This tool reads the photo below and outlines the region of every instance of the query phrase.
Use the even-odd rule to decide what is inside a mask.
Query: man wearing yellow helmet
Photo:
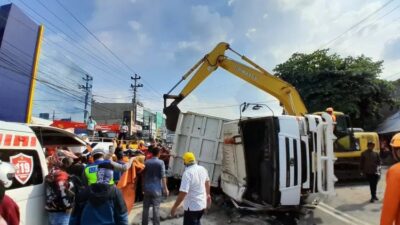
[[[381,216],[381,225],[390,225],[394,224],[399,225],[400,223],[400,167],[400,163],[396,163],[388,169],[386,176],[386,188],[384,196],[382,211]],[[392,139],[390,144],[392,148],[392,152],[394,160],[398,162],[400,161],[400,133],[397,133]]]
[[[200,220],[202,216],[205,209],[210,207],[211,203],[210,188],[210,182],[207,170],[203,166],[197,165],[194,153],[190,152],[186,152],[183,156],[183,160],[186,167],[184,172],[182,176],[181,185],[179,190],[179,194],[171,210],[171,215],[175,216],[177,208],[183,200],[184,217],[183,224],[186,225],[200,225]]]

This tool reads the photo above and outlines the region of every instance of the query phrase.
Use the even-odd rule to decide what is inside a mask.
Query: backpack
[[[79,194],[79,193],[85,189],[85,186],[81,178],[75,175],[71,175],[70,173],[69,177],[69,181],[72,182],[73,186],[72,190],[75,195],[75,196]]]
[[[58,169],[53,169],[45,178],[46,202],[45,207],[47,211],[54,212],[62,212],[71,209],[73,205],[75,198],[75,194],[73,190],[74,186],[71,180],[69,175],[65,172]]]

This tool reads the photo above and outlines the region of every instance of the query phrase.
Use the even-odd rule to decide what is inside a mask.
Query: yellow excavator
[[[307,114],[307,110],[300,95],[292,85],[277,77],[271,74],[245,56],[242,55],[230,48],[229,44],[221,42],[210,53],[206,55],[190,69],[172,89],[168,93],[164,95],[164,112],[166,116],[166,125],[168,130],[175,131],[177,124],[180,111],[177,105],[206,79],[210,74],[220,67],[273,96],[277,98],[284,109],[286,115],[303,116]],[[377,133],[358,132],[354,132],[351,126],[349,115],[339,112],[334,112],[336,119],[336,123],[334,133],[337,137],[334,146],[335,155],[337,159],[335,163],[335,174],[339,179],[349,177],[359,176],[359,161],[362,151],[366,149],[367,141],[372,139],[375,143],[376,151],[379,147],[379,141]],[[185,86],[179,95],[171,95],[171,93],[178,85],[194,73],[194,75]],[[229,58],[224,54],[228,49],[238,56],[245,62],[253,67],[246,65]],[[173,99],[171,104],[167,106],[167,99]],[[323,113],[316,113],[315,114],[320,115]]]

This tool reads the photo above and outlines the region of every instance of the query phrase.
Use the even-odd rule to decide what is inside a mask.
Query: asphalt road
[[[381,200],[374,203],[370,203],[370,194],[369,187],[366,181],[361,180],[356,181],[336,183],[336,195],[321,199],[318,205],[305,207],[295,213],[251,213],[239,212],[229,207],[213,207],[208,214],[203,216],[202,223],[204,225],[231,224],[266,225],[311,225],[315,224],[334,225],[344,225],[348,224],[355,225],[374,225],[379,224],[381,207]],[[168,216],[170,208],[174,202],[175,196],[172,196],[164,201],[161,206],[161,214],[162,220],[161,224],[168,225],[179,225],[184,223],[182,217],[176,218],[171,218]],[[130,220],[131,224],[140,224],[142,205],[138,203],[130,215]],[[385,175],[386,171],[384,168],[382,177],[378,184],[377,196],[382,200],[385,186]],[[182,216],[182,208],[178,213]]]
[[[298,224],[352,224],[356,225],[360,224],[367,225],[375,225],[379,224],[382,205],[382,201],[384,194],[386,173],[387,169],[385,167],[382,171],[382,175],[377,187],[377,194],[379,201],[372,203],[369,202],[370,198],[370,192],[368,183],[364,180],[340,182],[336,184],[336,195],[322,200],[321,203],[316,206],[314,210],[303,216]]]

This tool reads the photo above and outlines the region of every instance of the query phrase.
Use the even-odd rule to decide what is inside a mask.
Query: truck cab
[[[332,133],[332,123],[326,122],[319,116],[307,115],[306,117],[284,116],[273,116],[232,121],[224,124],[223,129],[224,141],[223,150],[221,180],[221,187],[226,194],[239,204],[244,204],[248,207],[259,209],[279,208],[299,205],[301,197],[310,193],[332,194],[334,189],[334,183],[336,179],[333,173],[333,163],[334,159],[332,145],[334,137]]]
[[[0,160],[6,162],[13,164],[16,169],[16,173],[11,187],[6,190],[6,194],[9,196],[18,204],[20,212],[20,225],[42,225],[47,224],[47,213],[45,210],[45,195],[44,178],[48,173],[48,169],[46,161],[45,152],[44,148],[48,147],[63,146],[81,146],[86,144],[73,134],[61,129],[47,126],[34,125],[6,122],[0,121]]]

